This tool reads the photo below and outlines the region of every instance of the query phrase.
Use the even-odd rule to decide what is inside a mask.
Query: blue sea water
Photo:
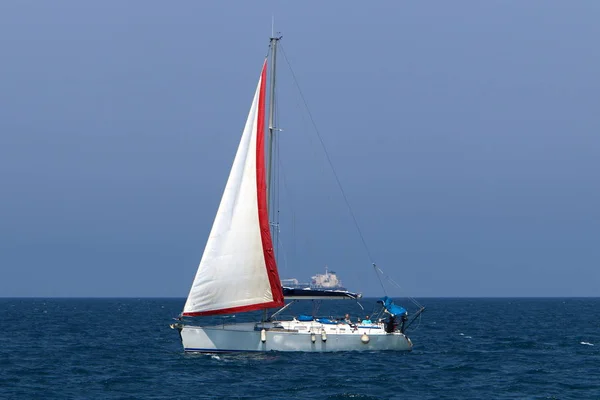
[[[415,345],[411,353],[382,352],[364,353],[355,352],[322,354],[288,353],[202,355],[183,353],[179,336],[169,325],[182,308],[184,299],[0,299],[0,399],[184,399],[195,398],[272,399],[600,399],[600,299],[504,299],[423,299],[427,309],[420,322],[413,325],[408,333]],[[324,315],[341,315],[349,310],[357,314],[371,311],[375,299],[363,299],[364,312],[353,302],[325,302],[320,311]]]

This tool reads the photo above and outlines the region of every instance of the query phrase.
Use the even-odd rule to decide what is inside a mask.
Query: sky
[[[385,285],[386,293],[396,296],[431,297],[524,296],[600,296],[600,50],[600,1],[359,1],[297,2],[120,1],[86,2],[61,0],[53,2],[19,1],[0,4],[0,296],[75,297],[187,297],[233,160],[268,46],[272,17],[283,36],[278,68],[278,113],[281,157],[279,270],[281,277],[305,280],[327,268],[336,271],[346,287],[376,297],[383,291],[370,263],[374,262],[400,286]],[[309,118],[311,114],[368,246],[364,247]],[[310,112],[305,109],[291,71],[295,76]]]

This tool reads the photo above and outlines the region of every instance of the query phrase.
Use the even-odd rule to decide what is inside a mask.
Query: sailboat
[[[182,313],[170,327],[179,331],[185,352],[254,352],[277,351],[321,352],[344,351],[374,351],[383,350],[410,351],[413,345],[405,333],[408,312],[386,297],[379,300],[384,318],[354,322],[347,319],[320,318],[312,315],[298,315],[287,318],[279,317],[295,302],[303,300],[345,299],[358,300],[360,295],[344,290],[285,287],[281,285],[273,243],[269,215],[269,186],[272,168],[273,112],[277,45],[281,37],[270,37],[270,51],[271,77],[268,133],[265,125],[266,85],[269,55],[264,60],[248,116],[212,228]],[[213,325],[196,322],[202,320],[214,320],[214,316],[248,313],[263,310],[261,320],[246,322],[225,322]]]

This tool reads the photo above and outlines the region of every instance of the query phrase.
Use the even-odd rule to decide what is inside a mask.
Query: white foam
[[[580,342],[580,344],[584,345],[593,346],[595,345],[589,342],[582,342],[584,341]]]

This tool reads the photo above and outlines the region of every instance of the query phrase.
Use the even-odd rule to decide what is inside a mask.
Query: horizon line
[[[501,295],[497,296],[410,296],[411,298],[428,299],[598,299],[600,296],[589,296],[585,295],[579,296],[508,296]],[[184,300],[188,297],[163,296],[4,296],[0,295],[0,300],[5,299],[163,299]],[[375,299],[383,296],[363,296],[362,299]],[[409,296],[393,296],[398,299],[407,298]]]

